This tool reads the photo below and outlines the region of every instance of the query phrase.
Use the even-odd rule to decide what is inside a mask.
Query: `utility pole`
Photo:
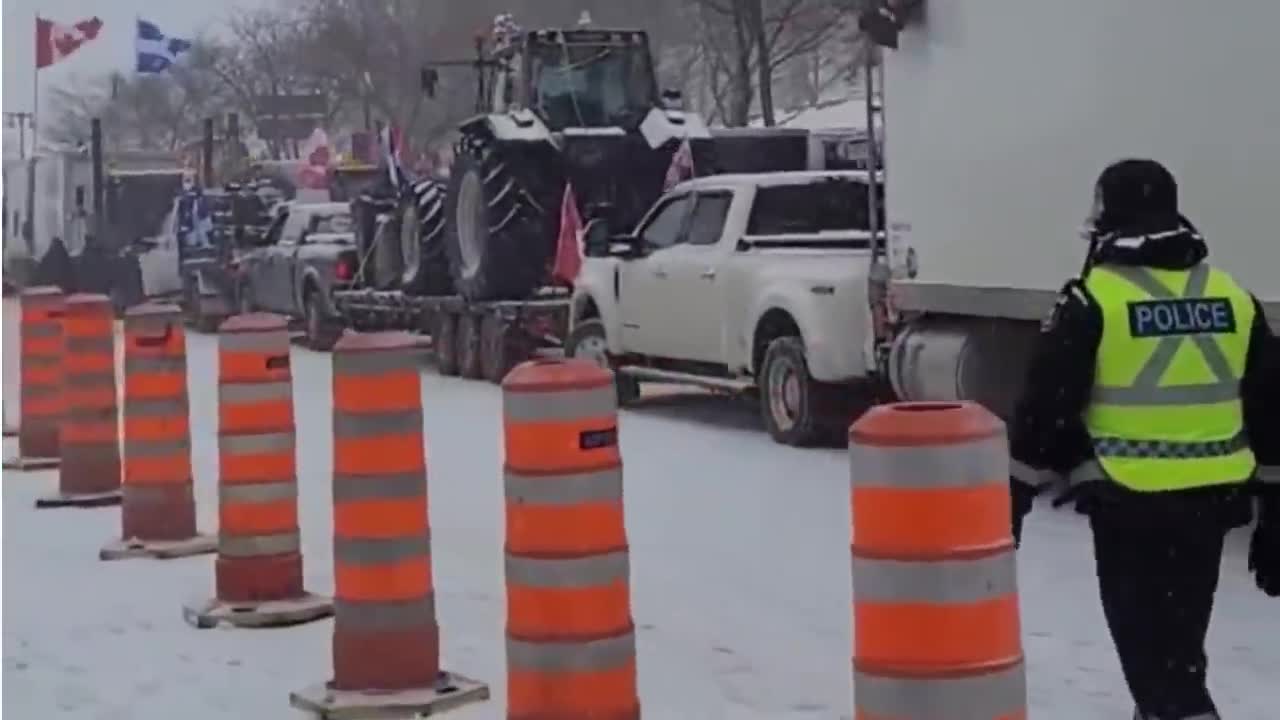
[[[30,112],[4,112],[3,114],[7,124],[17,124],[20,135],[20,146],[19,153],[20,159],[25,159],[26,155],[26,132],[29,125],[34,130],[34,113]]]

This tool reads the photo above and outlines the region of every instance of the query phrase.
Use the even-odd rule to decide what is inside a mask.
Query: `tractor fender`
[[[650,109],[639,128],[646,141],[652,149],[657,149],[673,139],[704,139],[712,137],[702,117],[695,113],[655,108]]]

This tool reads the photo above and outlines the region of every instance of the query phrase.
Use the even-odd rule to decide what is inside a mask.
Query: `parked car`
[[[266,311],[281,314],[301,323],[309,346],[321,350],[330,350],[342,333],[342,324],[333,302],[333,292],[353,286],[359,259],[350,209],[346,202],[308,203],[288,202],[277,205],[275,217],[258,247],[240,257],[237,266],[239,308],[241,312]]]

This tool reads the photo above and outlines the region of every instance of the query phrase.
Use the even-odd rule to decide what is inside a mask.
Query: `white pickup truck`
[[[774,439],[784,444],[805,445],[844,434],[856,401],[865,396],[875,365],[867,280],[871,256],[866,172],[845,171],[723,175],[700,178],[676,186],[656,203],[631,235],[611,236],[605,223],[593,220],[585,231],[586,260],[574,288],[568,353],[610,366],[617,371],[619,399],[622,404],[638,396],[640,381],[689,384],[733,392],[760,390],[763,420]]]

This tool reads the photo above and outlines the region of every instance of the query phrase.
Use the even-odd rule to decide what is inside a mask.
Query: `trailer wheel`
[[[813,379],[809,372],[802,341],[799,337],[788,336],[775,339],[768,345],[758,377],[762,418],[769,433],[775,441],[785,445],[806,446],[815,444],[827,437],[829,428],[824,424],[823,397],[825,386]]]
[[[452,313],[442,310],[436,313],[432,325],[432,344],[438,371],[442,376],[457,376],[459,371],[457,348],[457,332],[458,318]]]
[[[641,389],[639,381],[632,377],[624,375],[614,370],[612,360],[609,354],[606,332],[603,322],[599,318],[577,322],[566,344],[566,352],[568,356],[589,361],[613,372],[618,405],[625,406],[640,398]]]
[[[510,326],[496,315],[487,315],[482,319],[480,327],[481,362],[483,378],[499,385],[513,367],[528,358],[524,343],[520,342],[518,329]]]
[[[460,376],[470,379],[483,379],[481,360],[481,344],[479,323],[475,315],[464,311],[460,316],[457,327],[457,341],[456,346],[458,362],[458,369]]]

